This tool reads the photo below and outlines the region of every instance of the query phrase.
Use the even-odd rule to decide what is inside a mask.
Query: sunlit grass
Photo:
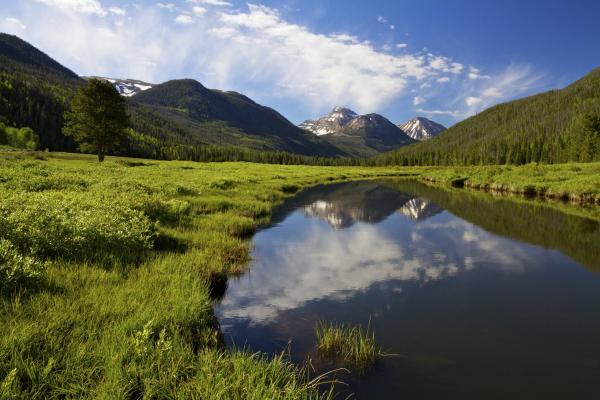
[[[0,399],[97,398],[304,399],[331,397],[331,392],[316,390],[324,380],[310,381],[307,371],[290,363],[283,356],[271,357],[246,351],[225,351],[219,327],[213,312],[214,299],[222,296],[229,276],[244,273],[250,260],[250,237],[259,225],[268,221],[272,206],[303,187],[336,179],[357,179],[395,175],[396,169],[343,168],[223,163],[162,162],[108,157],[101,165],[92,156],[49,153],[40,158],[34,153],[0,150],[0,239],[5,240],[1,271],[3,288],[0,303]]]
[[[364,373],[370,369],[375,365],[377,358],[381,353],[376,344],[375,337],[375,333],[371,330],[369,325],[366,329],[359,325],[351,325],[333,322],[329,323],[321,321],[315,326],[316,342],[316,347],[319,354],[328,358],[332,358],[340,361],[344,364],[360,373]]]

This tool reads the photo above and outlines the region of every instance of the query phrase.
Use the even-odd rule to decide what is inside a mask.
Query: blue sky
[[[130,1],[100,0],[0,0],[0,31],[12,33],[24,38],[79,74],[139,79],[157,83],[171,79],[187,77],[197,79],[207,87],[243,92],[260,103],[273,107],[295,123],[323,115],[336,105],[347,106],[360,113],[379,112],[397,124],[417,115],[427,116],[447,125],[451,125],[494,104],[568,84],[600,65],[600,22],[600,2],[592,0],[502,0],[337,1],[297,0],[280,1],[194,0]]]

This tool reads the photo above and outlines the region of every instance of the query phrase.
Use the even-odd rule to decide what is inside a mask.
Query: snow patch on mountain
[[[89,79],[94,78],[107,81],[113,84],[115,88],[122,96],[129,97],[133,96],[136,94],[151,88],[156,85],[149,83],[133,79],[120,79],[101,77],[84,77],[85,80]]]
[[[410,120],[403,124],[397,126],[404,131],[407,135],[413,139],[421,141],[429,139],[433,137],[446,130],[446,127],[440,124],[426,118],[422,117],[417,117]]]
[[[300,128],[307,130],[319,136],[335,133],[342,129],[354,119],[358,117],[358,114],[348,108],[340,107],[335,107],[328,115],[316,120],[308,120],[299,125]]]

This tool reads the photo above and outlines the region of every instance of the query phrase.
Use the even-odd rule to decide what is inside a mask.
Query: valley
[[[600,148],[600,59],[594,46],[596,3],[526,3],[508,0],[500,5],[459,1],[449,4],[307,2],[246,4],[233,0],[193,0],[137,4],[104,0],[25,0],[0,6],[0,399],[74,399],[331,400],[341,398],[376,399],[532,399],[599,398],[600,382]]]

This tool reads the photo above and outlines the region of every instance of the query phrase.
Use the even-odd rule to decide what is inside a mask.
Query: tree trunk
[[[99,162],[103,162],[105,157],[105,156],[103,151],[98,151],[98,158]]]

